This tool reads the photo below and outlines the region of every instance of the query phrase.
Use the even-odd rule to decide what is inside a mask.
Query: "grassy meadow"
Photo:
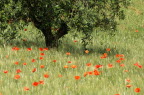
[[[61,41],[62,42],[58,49],[49,49],[45,48],[44,38],[40,36],[42,34],[37,35],[37,31],[31,24],[23,28],[28,30],[26,31],[22,30],[19,32],[23,34],[23,39],[18,39],[13,41],[8,45],[1,42],[0,49],[0,95],[144,95],[144,47],[144,0],[132,0],[132,4],[128,8],[126,12],[126,19],[120,22],[120,24],[118,27],[118,31],[115,32],[115,36],[109,35],[109,32],[103,32],[99,31],[97,32],[93,31],[93,38],[92,40],[93,44],[88,45],[88,51],[83,51],[81,40],[82,35],[80,34],[74,39],[71,34],[67,34]]]

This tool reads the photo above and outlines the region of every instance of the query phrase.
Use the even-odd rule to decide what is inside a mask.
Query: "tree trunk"
[[[55,39],[54,34],[53,36],[50,26],[49,28],[41,30],[45,38],[45,41],[46,47],[50,48],[54,47],[56,43],[55,44]]]

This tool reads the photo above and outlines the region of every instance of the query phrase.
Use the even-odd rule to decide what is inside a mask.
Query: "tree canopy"
[[[107,30],[116,30],[117,23],[118,19],[124,19],[124,9],[125,7],[126,9],[129,4],[129,0],[1,0],[0,3],[0,32],[1,30],[0,35],[4,37],[9,37],[9,39],[12,39],[18,36],[16,30],[18,29],[15,27],[19,25],[17,23],[21,20],[25,21],[27,24],[29,21],[33,22],[34,26],[41,31],[44,35],[47,47],[52,47],[56,45],[58,39],[62,37],[66,34],[73,28],[77,29],[78,33],[80,31],[85,34],[85,38],[83,39],[83,40],[86,46],[86,40],[84,40],[84,39],[89,37],[89,36],[93,31],[94,28],[99,28]],[[4,31],[7,29],[11,29],[14,31]],[[52,27],[57,28],[57,30],[53,30],[52,29]],[[54,35],[51,31],[54,31],[55,33]]]

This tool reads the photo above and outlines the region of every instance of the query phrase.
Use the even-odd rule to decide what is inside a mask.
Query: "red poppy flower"
[[[66,55],[70,55],[72,53],[68,52],[67,51]]]
[[[121,60],[116,60],[117,63],[121,63]]]
[[[50,76],[48,74],[44,74],[44,77],[47,78]]]
[[[132,81],[129,79],[124,80],[129,83]]]
[[[102,68],[103,65],[95,65],[95,68]]]
[[[45,50],[43,48],[39,48],[40,52],[41,51]]]
[[[16,73],[18,73],[22,72],[19,68],[18,70],[17,68]]]
[[[135,88],[134,91],[138,93],[139,93],[141,89],[139,88]]]
[[[113,66],[113,64],[108,64],[108,68],[112,68]]]
[[[121,67],[124,67],[126,65],[124,64],[120,64]]]
[[[16,75],[15,74],[14,79],[19,79],[20,77],[20,75]]]
[[[68,61],[68,63],[73,63],[70,61]]]
[[[74,42],[79,42],[76,40],[74,40]]]
[[[20,63],[18,62],[13,63],[17,65]]]
[[[126,60],[124,58],[120,58],[119,60]]]
[[[40,60],[43,60],[43,57],[39,57]]]
[[[24,87],[24,91],[28,91],[30,89],[28,87]]]
[[[93,71],[89,71],[88,73],[89,75],[93,75]]]
[[[137,66],[140,68],[142,68],[142,65]]]
[[[58,77],[62,77],[61,73],[59,76],[58,74]]]
[[[84,75],[85,78],[87,76],[89,72],[85,72]]]
[[[44,53],[40,53],[40,55],[44,56],[45,54]]]
[[[33,49],[31,48],[27,48],[27,51],[31,51]]]
[[[99,71],[95,69],[94,71],[94,75],[100,75],[100,72]]]
[[[128,72],[128,70],[124,70],[124,72]]]
[[[108,48],[107,47],[106,51],[110,51],[112,49]]]
[[[68,68],[67,64],[66,66],[65,64],[64,68]]]
[[[13,47],[12,50],[19,50],[21,48],[15,47]]]
[[[31,71],[34,72],[36,71],[36,68],[35,68]]]
[[[23,63],[23,65],[27,65],[27,63]]]
[[[140,32],[137,30],[135,30],[135,32]]]
[[[47,48],[43,48],[43,50],[50,50]]]
[[[33,59],[32,58],[32,62],[35,62],[37,60]]]
[[[126,87],[130,88],[132,85],[126,85]]]
[[[40,68],[44,68],[46,66],[42,65],[41,64]]]
[[[89,53],[89,51],[87,50],[85,50],[85,53]]]
[[[74,78],[77,80],[81,79],[80,78],[80,76],[75,76]]]
[[[38,86],[39,84],[39,82],[33,82],[32,86],[33,85],[34,86]]]
[[[40,79],[39,84],[44,84],[44,82],[45,81],[41,80]]]
[[[53,62],[56,62],[58,60],[53,60]]]
[[[86,66],[91,66],[92,64],[91,63],[87,63]]]
[[[27,29],[24,29],[24,31],[27,31]]]
[[[77,68],[77,66],[76,65],[72,65],[71,68]]]
[[[8,73],[7,69],[6,71],[5,69],[4,73]]]

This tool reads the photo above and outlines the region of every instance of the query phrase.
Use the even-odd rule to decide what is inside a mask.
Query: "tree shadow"
[[[53,50],[55,50],[59,52],[62,52],[64,55],[66,52],[70,52],[72,55],[73,56],[77,56],[88,55],[97,54],[101,54],[108,53],[109,56],[113,56],[117,54],[124,54],[127,53],[125,52],[130,53],[130,51],[124,48],[120,48],[120,50],[114,47],[109,48],[111,49],[110,51],[106,51],[106,48],[102,45],[91,45],[87,48],[89,52],[89,53],[86,54],[84,48],[83,48],[81,43],[80,42],[72,43],[72,40],[68,38],[67,40],[62,42],[63,43],[60,43],[58,48],[54,48]],[[20,48],[28,48],[33,47],[42,48],[46,47],[44,41],[42,40],[36,41],[38,42],[29,40],[27,41],[20,41],[16,40],[18,41],[14,41],[6,45],[7,46],[12,46],[12,47],[16,46]]]

